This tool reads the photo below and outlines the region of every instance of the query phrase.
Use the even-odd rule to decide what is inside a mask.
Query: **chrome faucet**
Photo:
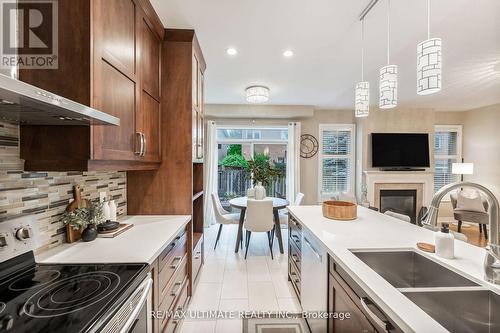
[[[423,226],[436,231],[437,229],[437,222],[440,203],[444,196],[454,189],[463,188],[474,188],[480,191],[486,196],[490,206],[489,215],[489,225],[490,229],[489,248],[486,254],[484,263],[485,279],[489,282],[497,284],[500,284],[500,237],[499,232],[500,218],[499,214],[500,206],[498,201],[492,192],[482,185],[470,182],[459,182],[447,185],[441,188],[434,196],[430,207],[427,214],[422,222]]]

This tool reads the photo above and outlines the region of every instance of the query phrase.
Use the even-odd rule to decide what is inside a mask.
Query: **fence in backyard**
[[[246,196],[247,189],[251,187],[252,184],[249,176],[249,172],[243,169],[230,169],[219,167],[218,174],[218,194],[224,207],[228,207],[228,200],[237,197]],[[268,196],[281,197],[286,197],[286,180],[285,175],[274,180],[270,185],[266,187],[266,192]]]

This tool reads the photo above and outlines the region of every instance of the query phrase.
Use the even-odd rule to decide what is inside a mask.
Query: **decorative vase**
[[[247,197],[251,199],[254,199],[255,197],[255,189],[252,187],[248,189],[247,192]]]
[[[82,241],[87,242],[95,240],[98,234],[98,232],[96,226],[93,224],[91,224],[85,228],[82,233],[81,236]]]
[[[258,200],[262,200],[266,198],[266,191],[262,184],[262,182],[258,182],[256,186],[255,187],[255,199]]]

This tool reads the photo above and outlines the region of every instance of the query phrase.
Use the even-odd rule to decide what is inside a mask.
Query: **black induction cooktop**
[[[0,264],[0,333],[9,332],[21,333],[25,332],[34,333],[38,332],[65,333],[92,332],[96,331],[116,309],[137,287],[147,274],[147,264],[85,264],[79,265],[53,264],[35,264],[33,253],[30,252]]]

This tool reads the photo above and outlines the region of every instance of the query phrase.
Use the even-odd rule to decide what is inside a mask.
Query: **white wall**
[[[497,198],[500,198],[500,104],[490,106],[468,111],[464,113],[463,148],[463,154],[465,161],[474,163],[474,174],[470,176],[465,176],[465,180],[476,182],[481,184],[493,191]]]

